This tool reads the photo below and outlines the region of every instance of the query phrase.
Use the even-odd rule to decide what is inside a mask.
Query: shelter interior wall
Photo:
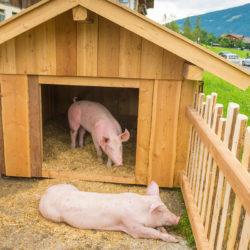
[[[183,59],[166,50],[115,24],[108,20],[93,13],[89,13],[94,22],[92,24],[73,21],[72,15],[72,11],[68,11],[6,42],[0,46],[0,73],[21,74],[58,75],[110,77],[153,79],[163,79],[182,80]]]
[[[48,85],[42,85],[42,111],[43,123],[58,116],[62,115],[66,116],[68,108],[73,102],[73,97],[78,97],[77,101],[78,100],[86,100],[98,102],[103,104],[114,116],[120,123],[123,128],[131,128],[135,129],[137,127],[138,105],[139,91],[138,89],[122,88],[93,87],[79,86],[70,86]]]

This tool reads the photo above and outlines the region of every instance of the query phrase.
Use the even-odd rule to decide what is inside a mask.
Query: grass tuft
[[[184,210],[184,211],[180,217],[180,221],[179,221],[178,225],[169,227],[166,227],[166,228],[168,232],[172,232],[177,234],[180,235],[185,238],[187,242],[187,246],[191,248],[196,249],[196,247],[194,237],[192,231],[191,225],[189,221],[188,215],[186,210]],[[173,190],[179,190],[178,191],[180,202],[184,202],[182,194],[180,189],[179,188],[177,189],[177,188]]]

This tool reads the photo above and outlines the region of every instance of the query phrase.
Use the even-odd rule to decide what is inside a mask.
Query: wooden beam
[[[250,75],[248,71],[233,63],[232,63],[220,56],[198,44],[167,28],[122,5],[110,0],[106,1],[100,0],[91,1],[87,0],[79,0],[79,4],[88,9],[125,28],[148,40],[149,41],[156,44],[165,49],[206,70],[244,90],[250,86]]]
[[[81,172],[77,171],[66,171],[46,170],[42,170],[42,177],[49,178],[62,178],[75,179],[91,181],[97,181],[115,183],[132,184],[136,184],[136,181],[134,176],[124,176],[106,175],[102,175],[98,174]]]
[[[77,6],[72,9],[73,16],[73,20],[76,21],[82,21],[82,22],[86,20],[88,16],[87,9],[81,6]]]
[[[209,243],[207,237],[201,218],[192,193],[188,179],[183,171],[179,172],[179,180],[184,200],[190,222],[195,240],[197,249],[200,250],[200,249],[207,250],[212,250],[212,248]]]
[[[200,68],[194,65],[188,64],[189,63],[184,63],[183,73],[183,77],[188,80],[202,80],[203,73],[203,69]]]
[[[111,78],[91,77],[74,77],[54,76],[39,76],[39,83],[42,84],[48,84],[63,85],[84,86],[108,87],[112,87],[131,88],[139,88],[140,84],[140,80],[136,79],[131,79],[115,78]]]
[[[214,132],[212,132],[208,126],[192,107],[188,106],[186,109],[186,115],[188,119],[197,132],[202,141],[207,148],[210,153],[211,153],[214,160],[217,164],[236,194],[239,198],[247,212],[250,214],[250,175],[246,169],[242,165],[233,154],[223,143]]]

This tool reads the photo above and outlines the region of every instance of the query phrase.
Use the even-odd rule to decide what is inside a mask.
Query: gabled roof
[[[113,0],[43,0],[0,24],[0,44],[13,38],[53,18],[58,15],[79,5],[94,12],[99,15],[138,35],[163,48],[173,53],[191,63],[218,76],[227,81],[242,89],[247,89],[250,85],[250,73],[246,70],[237,65],[230,62],[205,48],[175,32],[153,21]]]

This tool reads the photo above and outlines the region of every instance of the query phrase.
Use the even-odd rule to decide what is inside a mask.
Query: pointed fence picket
[[[241,250],[250,249],[250,175],[249,171],[250,161],[250,127],[246,128],[248,119],[245,115],[239,114],[239,105],[234,103],[229,103],[226,118],[222,118],[223,110],[223,105],[216,103],[218,94],[214,93],[206,97],[206,102],[204,102],[205,95],[202,92],[198,97],[198,102],[195,108],[187,107],[186,111],[186,115],[192,126],[190,137],[190,141],[186,173],[180,173],[180,181],[183,194],[198,249],[237,249]],[[242,155],[242,162],[240,162]]]

